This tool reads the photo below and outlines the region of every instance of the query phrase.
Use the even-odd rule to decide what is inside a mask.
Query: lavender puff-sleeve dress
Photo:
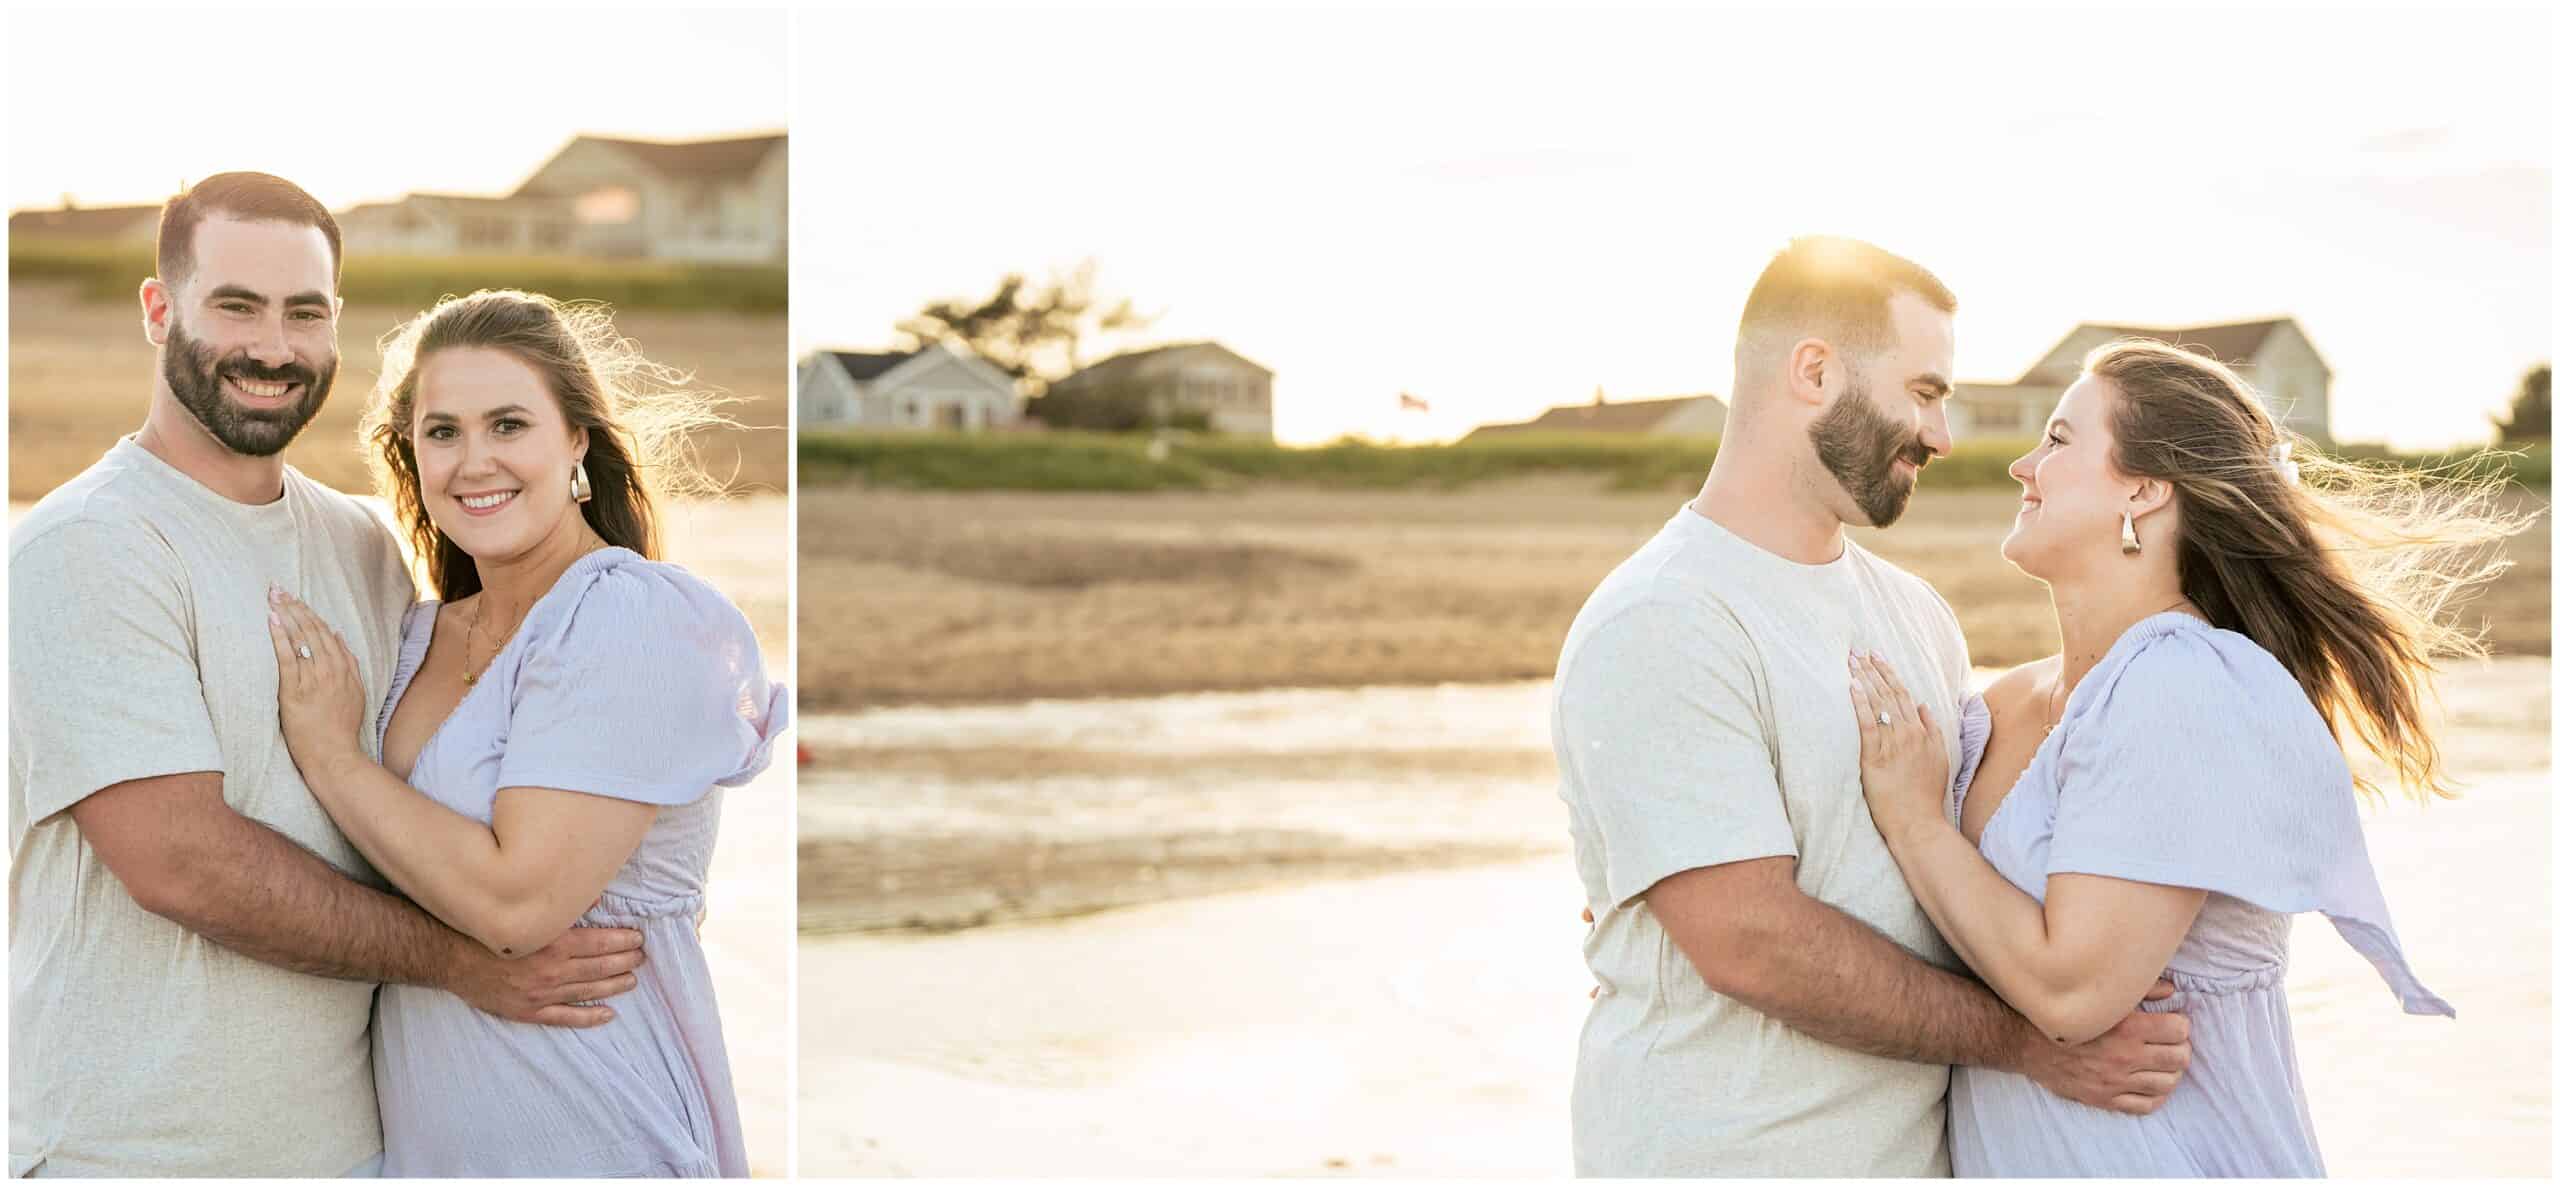
[[[2050,874],[2081,873],[2208,891],[2201,913],[2164,972],[2176,993],[2142,1009],[2185,1012],[2191,1022],[2192,1065],[2160,1110],[2142,1118],[2105,1111],[2060,1098],[2019,1075],[1964,1066],[1953,1070],[1948,1119],[1953,1171],[1963,1177],[2305,1177],[2325,1174],[2302,1087],[2284,984],[2293,914],[2320,911],[2379,973],[2406,1013],[2452,1016],[2453,1008],[2416,981],[2396,937],[2365,845],[2345,756],[2296,681],[2273,656],[2246,637],[2173,612],[2146,619],[2128,631],[2074,691],[2061,719],[1982,832],[1981,852],[2004,877],[2042,902]],[[1968,706],[1963,738],[1968,759],[1957,805],[1990,728],[1979,699]]]
[[[655,824],[580,924],[640,929],[646,954],[634,989],[611,1000],[615,1019],[595,1029],[555,1029],[493,1018],[440,989],[386,984],[375,1006],[374,1062],[388,1176],[741,1177],[748,1173],[713,984],[696,931],[725,788],[743,783],[765,768],[788,713],[785,689],[765,676],[756,639],[736,606],[687,570],[610,547],[573,562],[421,750],[409,781],[420,793],[486,824],[499,788],[528,785],[657,804]],[[426,652],[437,614],[433,601],[411,611],[381,731]]]

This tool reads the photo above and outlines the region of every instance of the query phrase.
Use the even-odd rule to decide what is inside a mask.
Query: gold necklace
[[[472,618],[467,629],[465,654],[463,658],[463,677],[466,687],[476,684],[476,680],[486,673],[486,666],[477,674],[470,670],[471,655],[477,638],[482,606],[489,598],[485,588],[474,603]],[[531,607],[529,603],[526,615],[521,615],[490,655],[489,660],[493,662],[497,654],[520,628]],[[571,563],[610,546],[607,542],[599,538],[593,538]]]
[[[486,664],[478,674],[471,671],[471,657],[479,632],[482,608],[488,596],[484,593],[479,601],[475,601],[471,620],[466,633],[466,648],[463,660],[463,677],[466,687],[474,686],[478,678],[486,673]],[[522,622],[521,616],[517,623],[509,628],[507,635],[490,654],[489,661],[493,662],[497,653],[503,649]]]

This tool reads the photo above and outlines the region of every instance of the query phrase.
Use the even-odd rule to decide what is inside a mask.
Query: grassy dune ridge
[[[1169,440],[1159,459],[1144,436],[1073,432],[990,434],[803,431],[799,445],[802,481],[813,486],[849,482],[899,489],[1126,492],[1227,490],[1274,481],[1350,490],[1461,489],[1475,484],[1545,474],[1595,475],[1612,492],[1694,488],[1715,457],[1714,439],[1602,434],[1515,435],[1436,445],[1392,446],[1349,439],[1311,448],[1235,438],[1196,436]],[[1925,482],[1933,489],[2014,489],[2006,469],[2032,441],[1969,439],[1928,467]],[[2478,464],[2532,489],[2549,490],[2549,450],[2539,447],[2509,454],[2467,449],[2447,454],[2395,455],[2375,446],[2342,446],[2337,454],[2424,468]]]
[[[625,309],[779,314],[787,310],[787,269],[774,265],[714,265],[645,260],[603,260],[565,256],[505,255],[410,256],[352,253],[346,259],[339,293],[350,303],[424,307],[445,294],[465,294],[482,288],[519,288],[560,297],[603,301]],[[152,244],[98,244],[32,240],[11,244],[9,255],[10,284],[65,284],[79,300],[115,303],[130,302],[140,279],[155,273]]]

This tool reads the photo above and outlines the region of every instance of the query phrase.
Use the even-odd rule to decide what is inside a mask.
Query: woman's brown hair
[[[2418,798],[2453,795],[2422,710],[2440,660],[2487,654],[2479,635],[2454,623],[2452,613],[2465,594],[2508,567],[2495,545],[2531,522],[2533,514],[2499,509],[2503,479],[2483,476],[2486,462],[2426,471],[2362,462],[2321,454],[2272,419],[2247,383],[2216,360],[2156,341],[2129,338],[2098,347],[2084,361],[2084,371],[2108,382],[2118,394],[2113,421],[2117,470],[2166,482],[2178,508],[2176,559],[2183,594],[2216,626],[2242,633],[2272,654],[2292,674],[2342,743],[2350,731]],[[2358,772],[2358,791],[2378,795],[2374,780]]]
[[[539,372],[570,425],[588,431],[584,462],[593,497],[579,507],[587,523],[605,541],[654,559],[659,555],[657,499],[719,494],[721,487],[702,471],[689,436],[695,428],[731,423],[716,412],[724,397],[688,387],[689,376],[646,360],[635,345],[615,332],[606,306],[508,290],[486,290],[463,297],[450,297],[385,336],[383,373],[364,427],[378,492],[390,503],[439,598],[449,601],[477,593],[482,586],[475,562],[435,525],[424,509],[411,430],[420,364],[439,350],[471,347],[506,351]]]

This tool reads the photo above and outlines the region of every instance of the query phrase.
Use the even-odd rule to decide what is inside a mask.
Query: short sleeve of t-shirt
[[[10,735],[24,824],[32,825],[111,785],[141,778],[201,771],[223,772],[225,764],[204,699],[187,592],[176,558],[143,530],[75,519],[12,547],[9,567]]]
[[[499,786],[554,788],[668,806],[690,803],[716,785],[742,784],[769,764],[772,740],[787,716],[780,688],[766,679],[757,642],[742,614],[713,588],[673,567],[642,563],[621,565],[598,574],[567,612],[567,620],[538,639],[520,667]]]
[[[1754,688],[1755,663],[1738,625],[1708,609],[1668,600],[1649,600],[1629,607],[1595,626],[1581,641],[1559,703],[1559,729],[1582,806],[1598,833],[1609,895],[1621,908],[1673,873],[1745,860],[1797,853]]]

